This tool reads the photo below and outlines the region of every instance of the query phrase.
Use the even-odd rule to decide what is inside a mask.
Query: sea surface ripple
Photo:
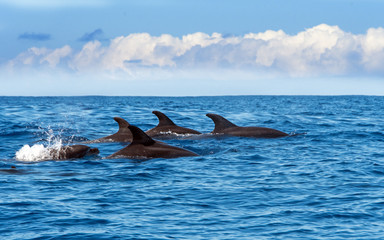
[[[0,170],[16,166],[19,172],[0,172],[0,239],[373,239],[384,239],[384,97],[366,96],[234,96],[212,97],[90,97],[0,97]],[[53,141],[61,141],[65,144],[104,137],[118,131],[113,117],[118,116],[146,130],[157,125],[157,118],[152,114],[153,110],[163,111],[177,124],[206,133],[213,131],[214,123],[204,114],[209,113],[220,114],[240,126],[263,126],[301,135],[276,139],[261,139],[234,137],[189,137],[164,141],[170,144],[194,151],[201,156],[172,159],[154,159],[145,161],[122,159],[102,159],[127,145],[120,143],[98,143],[89,145],[100,149],[100,155],[77,160],[28,162],[16,160],[15,155],[24,145],[49,144]]]

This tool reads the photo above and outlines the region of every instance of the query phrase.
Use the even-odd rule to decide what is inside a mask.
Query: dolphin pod
[[[151,112],[158,117],[159,121],[157,126],[145,132],[139,128],[130,124],[122,118],[118,117],[112,118],[118,123],[119,127],[117,132],[111,135],[94,140],[85,142],[86,143],[121,142],[129,142],[129,145],[107,157],[108,158],[140,158],[144,159],[153,158],[173,158],[191,156],[198,156],[197,154],[188,150],[173,146],[154,140],[153,138],[168,136],[174,136],[178,134],[185,135],[192,134],[201,135],[201,132],[191,129],[183,127],[177,125],[163,113],[158,111]],[[213,135],[224,135],[241,137],[264,138],[277,138],[289,136],[289,134],[283,132],[275,129],[263,127],[257,127],[253,126],[245,127],[238,126],[218,114],[209,113],[205,115],[212,119],[215,125],[214,130],[209,133]],[[100,150],[84,145],[72,145],[65,146],[58,150],[54,149],[49,149],[54,161],[67,159],[82,158],[87,155],[94,154],[98,154]],[[12,172],[16,169],[7,169],[6,171]]]
[[[131,144],[117,152],[107,157],[108,158],[171,158],[191,156],[197,156],[197,154],[188,150],[168,145],[164,143],[153,140],[152,137],[161,137],[165,135],[176,134],[202,134],[199,132],[191,129],[178,126],[162,112],[156,111],[152,111],[158,117],[159,121],[157,126],[145,132],[135,126],[129,124],[127,128],[131,131],[133,139]],[[265,138],[276,138],[289,136],[289,134],[274,129],[263,127],[242,127],[238,126],[221,116],[216,114],[209,113],[205,115],[214,120],[215,127],[211,134],[225,135],[242,137]]]
[[[191,151],[176,147],[160,142],[154,140],[139,128],[135,126],[131,125],[127,127],[132,132],[133,138],[132,143],[126,147],[106,158],[131,158],[138,159],[145,158],[143,159],[154,158],[172,158],[192,156],[199,156],[195,153],[191,152]]]

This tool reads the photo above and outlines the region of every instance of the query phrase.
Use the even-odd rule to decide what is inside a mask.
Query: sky
[[[0,0],[0,96],[71,96],[75,95],[166,96],[245,95],[384,95],[384,4],[381,0],[272,0],[266,1],[250,0],[51,0]]]

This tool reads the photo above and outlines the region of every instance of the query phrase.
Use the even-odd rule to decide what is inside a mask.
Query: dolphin
[[[18,169],[14,166],[11,166],[11,168],[5,169],[0,169],[0,173],[13,174],[21,174],[25,173],[25,170]]]
[[[195,130],[183,127],[181,127],[177,125],[163,113],[159,111],[153,111],[152,113],[156,115],[158,117],[159,121],[159,122],[157,126],[145,132],[148,136],[153,137],[157,137],[173,135],[178,134],[201,134],[201,133]]]
[[[274,129],[262,127],[241,127],[234,124],[221,116],[216,114],[209,113],[205,115],[210,118],[214,121],[215,127],[211,134],[223,134],[227,135],[243,137],[266,138],[277,138],[282,137],[289,136],[288,134]]]
[[[116,133],[109,136],[104,137],[94,140],[84,142],[87,143],[93,143],[112,142],[131,142],[132,140],[132,135],[129,129],[128,130],[129,123],[125,120],[123,118],[117,117],[112,118],[117,122],[119,126],[119,130]]]
[[[154,140],[139,128],[130,124],[128,127],[132,133],[133,137],[132,143],[126,147],[115,153],[106,158],[124,158],[139,159],[162,158],[172,158],[192,156],[199,156],[195,153],[181,148],[176,147]]]
[[[82,158],[87,155],[89,155],[98,154],[99,152],[98,148],[92,148],[88,146],[84,145],[71,145],[69,146],[64,146],[59,149],[49,149],[49,152],[53,160],[61,160],[78,158]]]

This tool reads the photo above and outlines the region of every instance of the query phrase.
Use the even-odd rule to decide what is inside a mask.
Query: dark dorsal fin
[[[143,131],[139,128],[135,126],[131,125],[128,126],[128,127],[131,132],[133,136],[133,139],[131,144],[142,144],[146,146],[149,146],[154,144],[156,142]]]
[[[214,121],[215,125],[215,127],[213,131],[212,132],[214,133],[219,132],[227,128],[234,127],[238,126],[234,124],[223,117],[219,115],[210,113],[209,113],[205,115],[210,118]]]
[[[119,127],[118,133],[119,132],[125,132],[129,131],[128,126],[130,125],[127,121],[122,118],[118,117],[114,117],[114,120],[118,123]]]
[[[176,125],[173,121],[169,119],[166,115],[159,111],[153,111],[152,113],[156,115],[157,116],[159,120],[159,124],[156,126],[163,126]]]

